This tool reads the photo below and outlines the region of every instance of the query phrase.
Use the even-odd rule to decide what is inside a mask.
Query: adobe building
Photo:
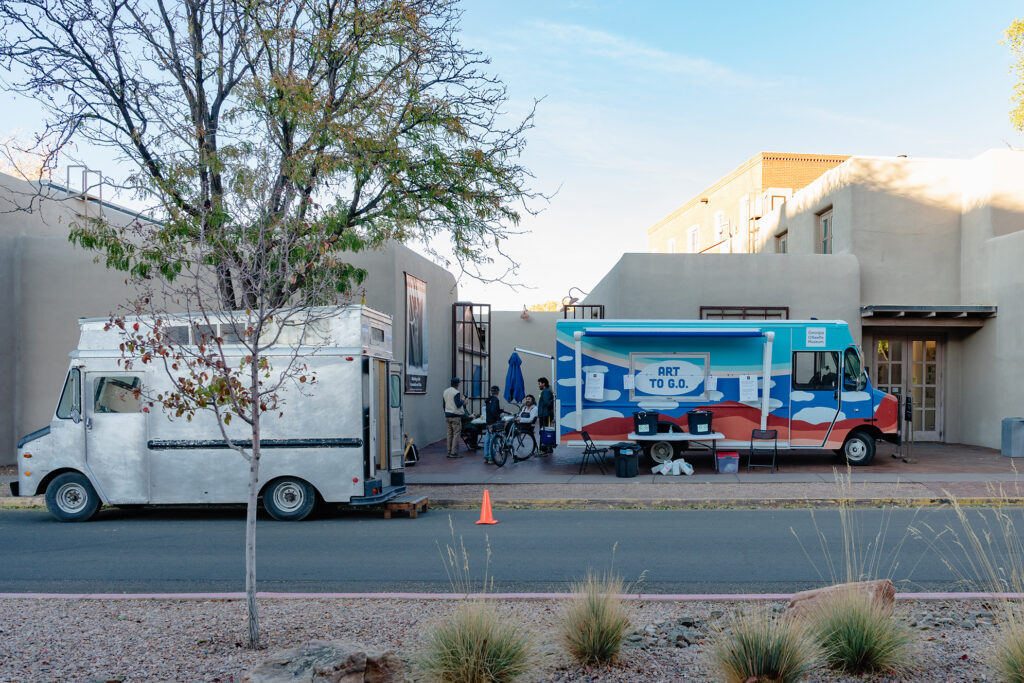
[[[872,381],[880,389],[913,396],[916,439],[1000,447],[1001,419],[1024,415],[1024,268],[1024,151],[994,150],[969,160],[892,157],[851,157],[830,169],[756,219],[749,254],[698,253],[690,254],[626,254],[591,292],[586,303],[603,303],[610,318],[741,318],[840,319],[848,321],[855,339],[860,339]],[[664,220],[650,230],[654,236]]]

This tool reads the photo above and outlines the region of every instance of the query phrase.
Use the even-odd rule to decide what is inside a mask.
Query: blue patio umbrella
[[[517,353],[513,352],[510,357],[508,363],[509,365],[505,381],[504,399],[511,403],[520,403],[525,397],[525,383],[521,368],[521,359]]]

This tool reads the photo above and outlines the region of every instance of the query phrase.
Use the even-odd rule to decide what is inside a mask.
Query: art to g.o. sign
[[[708,359],[705,354],[632,354],[630,359],[633,378],[634,396],[662,396],[703,398],[706,393],[706,383]]]

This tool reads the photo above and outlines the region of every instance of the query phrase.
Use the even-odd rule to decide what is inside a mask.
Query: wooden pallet
[[[412,494],[403,494],[390,500],[385,504],[384,519],[390,519],[393,511],[407,511],[410,518],[416,519],[420,511],[427,511],[429,506],[429,499],[425,496],[419,496]]]

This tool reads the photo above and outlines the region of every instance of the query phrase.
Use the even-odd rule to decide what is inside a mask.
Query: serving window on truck
[[[625,388],[630,388],[630,401],[637,401],[646,398],[670,398],[681,401],[703,402],[708,400],[709,394],[707,381],[710,365],[710,353],[676,353],[666,352],[660,353],[638,352],[630,354],[629,374],[624,382]]]

